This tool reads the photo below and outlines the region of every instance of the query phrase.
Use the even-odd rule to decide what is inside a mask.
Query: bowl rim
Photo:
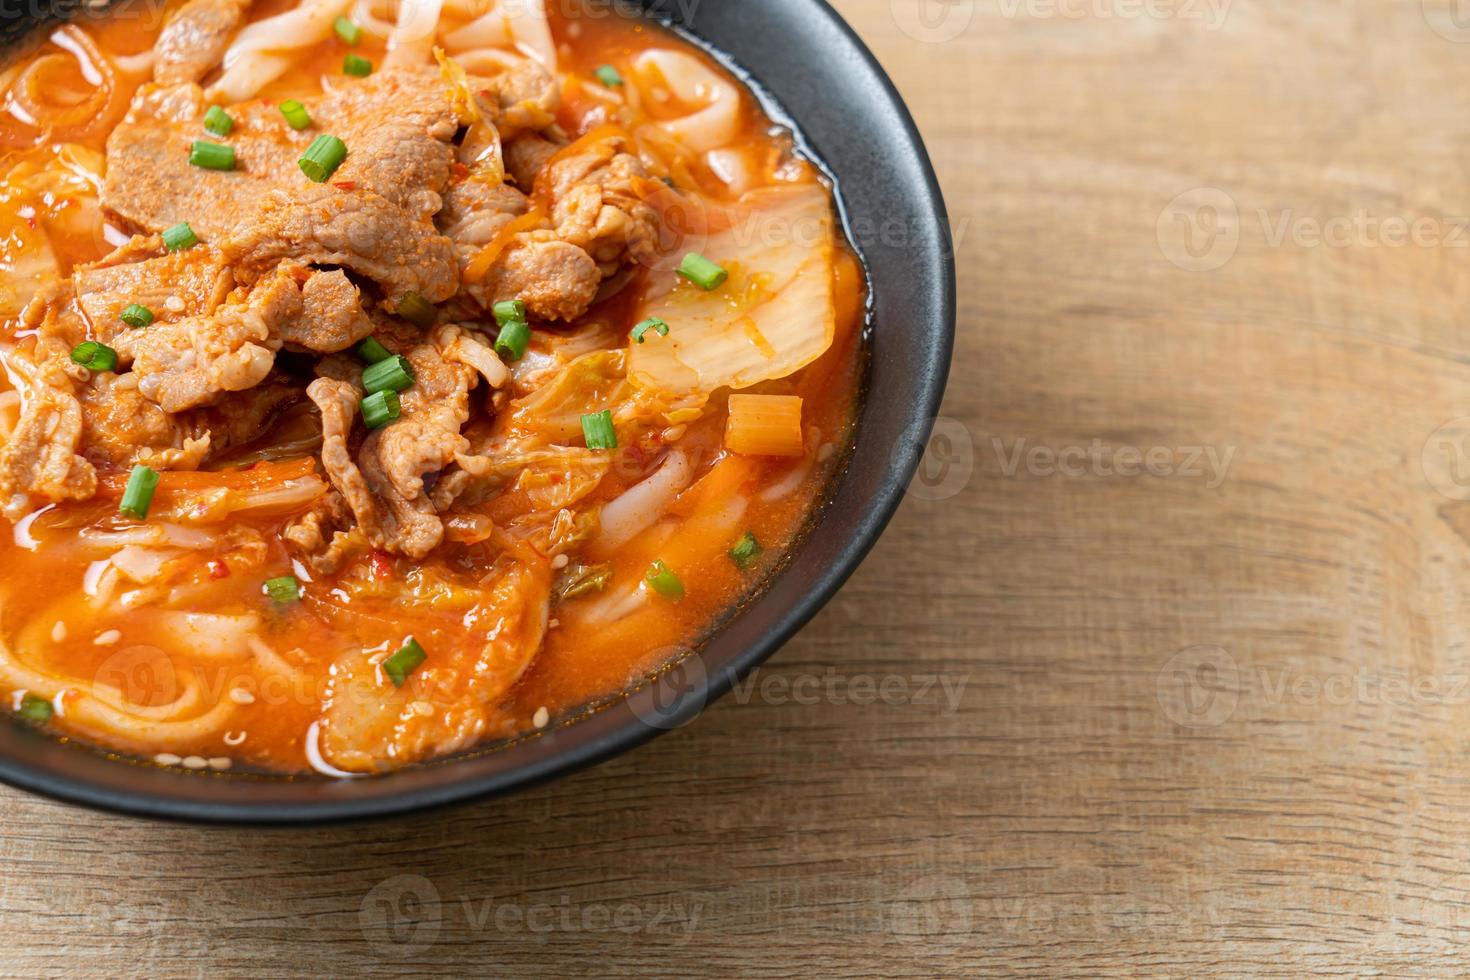
[[[948,214],[935,171],[916,124],[895,85],[865,43],[827,0],[800,0],[842,36],[882,94],[922,178],[915,192],[918,216],[936,238],[935,271],[940,280],[934,317],[941,328],[931,337],[908,412],[919,420],[909,433],[911,445],[896,447],[866,508],[824,570],[784,609],[770,628],[730,658],[721,670],[702,676],[653,724],[634,716],[601,735],[509,769],[369,797],[255,805],[228,801],[178,798],[96,784],[50,771],[26,760],[0,756],[0,782],[58,801],[114,813],[198,824],[249,826],[300,826],[356,822],[416,814],[522,790],[594,766],[690,721],[789,641],[833,597],[871,551],[896,512],[919,465],[942,400],[951,365],[956,325],[956,280],[954,250]],[[686,27],[676,29],[739,68],[739,56],[710,45]],[[758,76],[743,75],[766,98]],[[369,779],[392,781],[392,773]],[[827,517],[818,513],[812,530]],[[452,757],[439,763],[451,767],[457,760]],[[659,0],[642,0],[645,7],[659,4]]]

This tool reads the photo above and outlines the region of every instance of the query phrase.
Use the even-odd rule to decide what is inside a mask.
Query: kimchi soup
[[[0,318],[0,503],[12,533],[0,536],[0,697],[15,721],[163,765],[349,776],[375,773],[533,731],[634,683],[703,636],[779,561],[838,464],[856,403],[865,292],[861,268],[840,234],[830,187],[746,88],[705,52],[648,21],[562,0],[556,10],[538,0],[187,0],[148,16],[139,7],[61,27],[0,69]]]

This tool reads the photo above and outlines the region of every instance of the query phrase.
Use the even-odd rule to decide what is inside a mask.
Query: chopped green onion
[[[746,531],[733,547],[729,550],[728,555],[738,568],[745,571],[752,565],[757,557],[762,553],[763,549],[752,532]]]
[[[137,303],[128,305],[120,314],[120,319],[130,327],[138,328],[147,326],[153,322],[155,317],[151,310]]]
[[[395,311],[396,315],[408,320],[421,328],[426,329],[430,327],[436,322],[438,314],[436,308],[416,292],[407,292],[399,302]]]
[[[677,602],[684,597],[685,591],[682,581],[662,560],[655,560],[645,574],[645,580],[652,589],[669,600]]]
[[[230,146],[201,140],[193,142],[189,159],[190,164],[201,168],[222,171],[227,171],[235,169],[235,149]]]
[[[617,69],[610,65],[603,65],[596,69],[595,74],[599,81],[607,87],[619,87],[623,85],[624,81]]]
[[[368,392],[373,393],[390,390],[398,393],[411,386],[415,380],[411,363],[404,356],[393,356],[373,364],[364,370],[362,376],[363,385]]]
[[[526,321],[527,311],[525,303],[519,299],[494,303],[492,310],[495,319],[498,325],[504,326],[513,321]]]
[[[344,16],[338,16],[333,23],[333,30],[341,41],[350,46],[356,46],[361,40],[363,29]]]
[[[635,326],[631,333],[631,339],[640,344],[645,343],[645,334],[651,329],[655,331],[661,336],[667,336],[670,331],[668,324],[660,318],[654,317],[646,320]]]
[[[301,594],[300,584],[296,578],[288,575],[268,580],[263,584],[263,592],[278,604],[286,604],[299,601]]]
[[[361,410],[366,426],[371,429],[378,429],[401,416],[401,405],[397,392],[390,390],[384,390],[369,395],[361,400]]]
[[[359,357],[369,364],[374,364],[393,356],[389,350],[385,347],[374,337],[368,337],[358,345],[356,351]]]
[[[114,370],[117,365],[117,352],[106,345],[93,341],[87,341],[80,344],[72,350],[70,356],[72,361],[94,372],[105,372]]]
[[[617,448],[618,444],[610,410],[604,410],[597,413],[581,415],[581,421],[587,449],[609,450]]]
[[[342,70],[346,75],[357,77],[367,77],[371,72],[373,67],[371,61],[354,54],[350,54],[345,57]]]
[[[293,130],[303,130],[309,127],[312,121],[309,113],[302,103],[296,100],[286,100],[277,107]]]
[[[51,719],[54,713],[54,708],[50,700],[31,694],[27,694],[22,699],[17,714],[24,721],[36,724],[43,724]]]
[[[519,360],[525,353],[530,340],[530,328],[524,319],[506,321],[501,327],[494,344],[495,353],[506,360]]]
[[[707,291],[713,290],[726,281],[728,274],[726,270],[698,253],[687,253],[676,273]]]
[[[162,239],[168,251],[176,251],[189,248],[197,244],[199,240],[187,222],[182,222],[162,231]]]
[[[299,159],[298,165],[305,175],[314,182],[321,183],[327,180],[346,158],[348,150],[342,140],[335,136],[323,134],[316,137]]]
[[[413,637],[409,637],[403,646],[382,662],[382,668],[384,673],[396,687],[401,687],[413,671],[426,660],[426,653]]]
[[[146,518],[156,489],[159,482],[159,474],[148,466],[135,465],[130,474],[119,508],[119,514],[129,515],[141,520]]]
[[[203,123],[205,129],[214,134],[223,137],[228,135],[234,127],[234,119],[224,110],[218,106],[211,106],[204,116]]]

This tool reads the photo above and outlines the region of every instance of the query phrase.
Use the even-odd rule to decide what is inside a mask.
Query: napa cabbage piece
[[[727,214],[728,225],[707,235],[699,252],[728,271],[730,277],[722,286],[707,292],[670,272],[655,272],[638,319],[658,317],[671,327],[667,337],[648,331],[642,344],[630,342],[627,374],[637,388],[673,396],[706,395],[720,388],[740,389],[788,375],[817,359],[833,342],[835,331],[833,268],[835,246],[831,208],[825,188],[815,183],[751,191]]]

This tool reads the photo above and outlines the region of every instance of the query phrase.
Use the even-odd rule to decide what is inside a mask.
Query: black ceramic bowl
[[[678,29],[719,54],[766,99],[772,115],[794,124],[810,152],[836,180],[851,238],[868,266],[871,292],[867,382],[847,463],[828,490],[828,501],[777,573],[694,652],[656,680],[573,721],[503,747],[414,767],[383,777],[341,781],[190,773],[137,764],[8,724],[0,724],[0,781],[70,802],[138,815],[224,823],[301,824],[400,814],[505,792],[592,765],[688,721],[784,643],[832,597],[868,552],[893,514],[918,463],[948,375],[954,327],[954,270],[946,212],[920,136],[891,82],[859,39],[822,0],[642,0],[643,13]]]

